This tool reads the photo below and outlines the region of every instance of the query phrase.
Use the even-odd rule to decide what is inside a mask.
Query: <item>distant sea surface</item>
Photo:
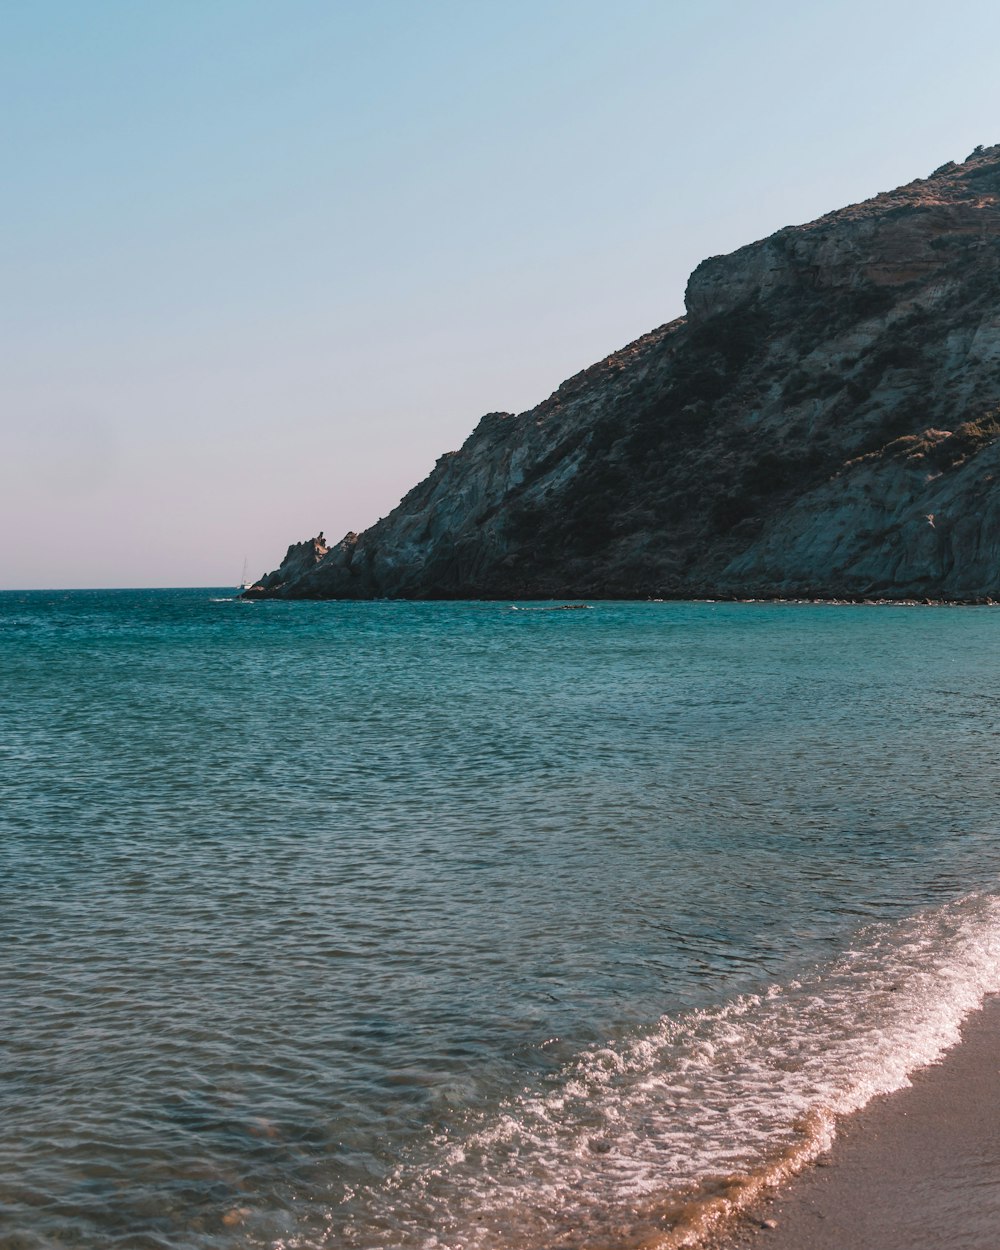
[[[598,602],[583,611],[543,610],[556,605],[237,602],[228,591],[8,592],[0,596],[0,936],[0,1248],[530,1250],[670,1244],[827,1144],[836,1116],[899,1084],[956,1040],[961,1019],[1000,984],[1000,609]]]

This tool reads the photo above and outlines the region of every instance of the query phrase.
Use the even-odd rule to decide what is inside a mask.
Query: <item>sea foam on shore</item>
[[[372,1245],[372,1228],[383,1228],[376,1244],[460,1247],[594,1247],[608,1245],[609,1231],[619,1246],[684,1246],[698,1240],[831,1146],[837,1119],[906,1084],[913,1071],[933,1062],[959,1040],[961,1023],[992,992],[1000,990],[1000,897],[979,893],[893,925],[871,925],[845,954],[800,979],[714,1008],[664,1019],[656,1030],[627,1041],[583,1052],[544,1089],[526,1090],[483,1124],[439,1138],[429,1158],[399,1167],[383,1188],[373,1191],[363,1224],[340,1231],[350,1245]]]

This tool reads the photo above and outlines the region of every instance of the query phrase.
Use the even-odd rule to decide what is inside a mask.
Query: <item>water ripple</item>
[[[645,1080],[658,1100],[683,1073],[681,1052],[660,1046],[654,1067],[608,1077],[599,1108],[575,1089],[592,1056],[635,1055],[654,1036],[678,1038],[691,1020],[732,1020],[733,1006],[830,975],[873,925],[895,934],[997,884],[996,770],[985,742],[998,734],[997,616],[989,611],[832,609],[759,605],[595,604],[591,612],[517,612],[492,604],[241,604],[204,591],[0,594],[0,633],[8,697],[0,708],[0,934],[4,942],[0,1044],[0,1246],[197,1248],[403,1244],[474,1245],[460,1193],[481,1195],[501,1156],[481,1156],[477,1172],[428,1182],[445,1150],[461,1150],[517,1107],[566,1105],[608,1180],[589,1216],[594,1238],[628,1239],[615,1204],[655,1155],[665,1188],[734,1162],[704,1119],[710,1107],[742,1105],[723,1065],[705,1069],[713,1101],[685,1100],[674,1139],[635,1093]],[[519,1166],[543,1178],[565,1212],[581,1176],[521,1119]],[[856,1044],[869,1019],[856,1003],[822,1027]],[[803,1059],[790,1031],[767,1025],[778,1071]],[[639,1107],[628,1153],[607,1131]],[[902,935],[870,967],[888,969],[905,943]],[[931,961],[955,939],[941,928]]]

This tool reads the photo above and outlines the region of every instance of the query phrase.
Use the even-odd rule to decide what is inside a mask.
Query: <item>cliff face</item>
[[[685,317],[659,328],[569,380],[534,410],[485,416],[459,451],[442,456],[432,473],[371,529],[304,559],[299,545],[247,594],[296,598],[435,598],[768,596],[1000,597],[1000,150],[997,145],[900,188],[701,264],[688,281]]]

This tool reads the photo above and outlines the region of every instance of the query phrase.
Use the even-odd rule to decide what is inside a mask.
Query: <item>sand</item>
[[[962,1250],[996,1250],[1000,1245],[1000,998],[993,998],[966,1022],[961,1043],[946,1054],[939,1063],[914,1074],[911,1087],[876,1100],[841,1124],[832,1150],[770,1201],[749,1213],[723,1245],[761,1250]]]

